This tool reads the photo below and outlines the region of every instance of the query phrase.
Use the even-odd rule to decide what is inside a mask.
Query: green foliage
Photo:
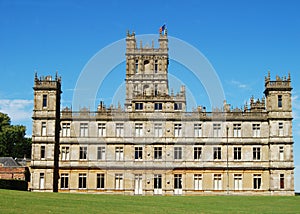
[[[112,195],[82,194],[46,193],[41,193],[5,190],[0,190],[0,201],[1,213],[73,213],[137,213],[225,213],[299,213],[300,197],[292,196],[134,196]]]
[[[31,138],[25,138],[26,127],[22,125],[11,125],[10,119],[8,115],[6,114],[0,113],[0,156],[5,157],[12,157],[16,158],[16,157],[20,158],[24,157],[25,154],[27,158],[31,156]]]

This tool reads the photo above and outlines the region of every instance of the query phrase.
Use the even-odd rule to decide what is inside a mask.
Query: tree
[[[31,138],[27,138],[25,137],[26,127],[22,125],[11,125],[11,121],[8,115],[0,112],[0,156],[4,156],[9,157],[20,158],[25,157],[23,156],[30,157],[31,155]]]

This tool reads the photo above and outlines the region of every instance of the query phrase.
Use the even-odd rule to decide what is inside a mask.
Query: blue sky
[[[295,172],[296,190],[300,192],[300,159],[298,155],[300,151],[300,88],[299,84],[300,76],[300,2],[288,0],[284,1],[269,0],[219,1],[165,1],[161,0],[145,1],[76,1],[0,0],[0,70],[1,74],[0,85],[0,111],[8,113],[12,120],[13,124],[25,124],[28,130],[26,134],[31,135],[31,119],[33,100],[33,79],[35,70],[41,75],[54,75],[57,70],[62,77],[63,83],[62,106],[71,105],[73,90],[80,72],[91,57],[104,47],[126,36],[126,30],[133,30],[138,34],[155,34],[164,22],[167,26],[169,35],[184,40],[201,51],[214,67],[221,81],[227,101],[235,107],[242,107],[251,96],[258,98],[263,97],[264,79],[269,69],[273,79],[276,75],[284,76],[291,72],[293,91],[293,111],[294,155],[296,168]],[[103,84],[103,90],[98,94],[109,105],[111,94],[104,92],[116,90],[109,81]],[[124,65],[120,65],[112,75],[112,80],[121,84],[125,77]],[[179,72],[184,72],[184,68],[171,62],[169,73],[176,75],[172,68]],[[205,104],[206,99],[200,86],[198,105]],[[192,85],[186,80],[190,88],[198,88]]]

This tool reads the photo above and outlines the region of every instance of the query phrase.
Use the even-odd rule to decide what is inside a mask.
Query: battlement
[[[126,50],[126,55],[139,54],[147,55],[159,54],[159,53],[163,54],[167,54],[168,49],[168,45],[167,32],[165,32],[165,34],[160,33],[159,36],[158,43],[159,41],[159,47],[155,47],[153,39],[151,43],[152,44],[145,43],[147,44],[143,45],[143,41],[141,40],[138,47],[135,35],[135,32],[129,33],[131,32],[127,31],[126,43],[127,45],[126,46],[127,52]]]
[[[61,77],[58,77],[57,73],[53,79],[51,75],[45,76],[41,76],[39,79],[36,72],[35,76],[34,83],[34,90],[43,89],[60,89],[61,87]]]
[[[291,79],[290,74],[289,72],[288,77],[282,77],[276,76],[276,80],[274,82],[274,80],[272,81],[270,76],[270,72],[268,72],[268,76],[266,77],[265,78],[265,92],[266,92],[271,89],[274,90],[292,90],[291,83]]]

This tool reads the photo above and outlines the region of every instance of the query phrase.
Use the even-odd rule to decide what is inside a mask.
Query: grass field
[[[218,196],[129,196],[107,195],[83,194],[55,193],[37,193],[6,190],[0,189],[0,213],[73,213],[127,213],[241,213],[300,213],[300,196],[285,197],[269,196]]]

